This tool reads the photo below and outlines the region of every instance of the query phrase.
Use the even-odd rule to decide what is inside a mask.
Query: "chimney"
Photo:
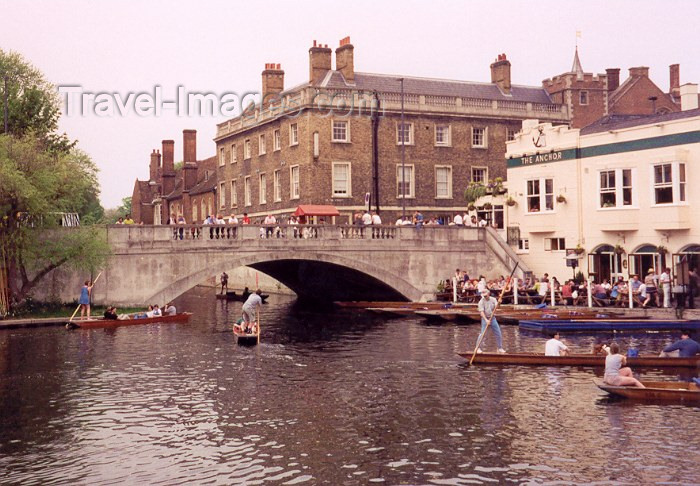
[[[649,69],[648,67],[640,66],[642,67],[637,67],[629,68],[629,76],[631,77],[635,76],[640,77],[647,77],[648,79],[649,73]]]
[[[188,191],[192,188],[197,184],[197,162],[191,161],[193,162],[184,162],[183,167],[183,191]]]
[[[190,129],[184,129],[183,132],[183,162],[196,162],[197,158],[196,153],[196,130]]]
[[[693,110],[698,108],[698,85],[695,83],[687,83],[679,87],[679,91],[681,100],[681,111]]]
[[[150,181],[156,182],[160,183],[161,173],[161,158],[160,154],[154,149],[150,156]]]
[[[269,63],[265,63],[265,69],[262,73],[262,105],[265,106],[276,100],[278,95],[284,90],[284,72],[281,68],[281,64]]]
[[[511,64],[507,59],[505,54],[499,54],[495,62],[490,65],[491,71],[491,82],[497,84],[501,91],[509,95],[511,91]]]
[[[354,47],[350,42],[350,37],[348,36],[340,40],[340,46],[335,50],[336,56],[336,70],[340,71],[348,83],[354,84]]]
[[[310,68],[309,82],[313,84],[317,84],[321,82],[331,68],[332,49],[317,43],[314,39],[313,46],[309,50],[309,70]]]
[[[679,64],[673,64],[669,66],[670,84],[669,94],[675,99],[678,99],[680,96],[680,68]]]
[[[607,81],[608,91],[611,92],[615,91],[619,87],[620,83],[620,68],[606,68],[607,77]]]
[[[173,192],[175,187],[174,151],[174,140],[162,140],[162,163],[163,185],[162,192],[163,190],[163,195],[167,195]]]

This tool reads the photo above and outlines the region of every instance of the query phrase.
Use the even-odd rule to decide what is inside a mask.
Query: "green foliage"
[[[579,284],[579,285],[583,283],[585,280],[583,273],[581,271],[577,271],[574,278],[575,283]]]
[[[60,115],[60,100],[55,86],[48,82],[42,73],[18,53],[0,49],[0,104],[2,108],[0,128],[0,133],[4,133],[4,109],[5,92],[7,90],[8,132],[17,137],[24,137],[31,134],[41,140],[47,150],[53,152],[68,152],[75,146],[75,142],[71,142],[65,134],[57,134],[58,122]]]
[[[480,198],[487,194],[487,188],[483,184],[475,182],[470,182],[468,186],[465,190],[464,196],[468,205],[472,205]]]

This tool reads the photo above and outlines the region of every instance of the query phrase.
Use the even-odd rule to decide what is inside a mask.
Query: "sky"
[[[584,72],[604,73],[606,68],[621,67],[621,83],[627,76],[629,66],[649,66],[651,77],[662,90],[669,91],[669,64],[680,63],[680,84],[700,81],[700,44],[697,32],[700,2],[694,0],[574,1],[440,1],[319,1],[152,1],[4,0],[0,9],[0,48],[19,52],[57,86],[72,86],[84,93],[107,93],[114,110],[98,113],[88,102],[82,114],[75,94],[69,99],[74,113],[63,115],[59,127],[94,159],[100,171],[101,201],[105,208],[117,207],[124,197],[131,196],[135,180],[148,180],[150,154],[165,139],[175,139],[175,161],[182,160],[182,129],[197,129],[197,158],[202,159],[215,155],[215,125],[231,116],[180,112],[165,106],[157,113],[143,104],[139,115],[134,104],[126,104],[121,114],[115,96],[132,101],[139,92],[154,95],[158,86],[164,102],[175,98],[179,85],[187,92],[235,93],[260,92],[261,73],[267,62],[279,63],[285,72],[285,89],[308,81],[308,50],[314,39],[335,49],[343,37],[351,36],[356,71],[486,82],[490,81],[489,65],[499,53],[505,53],[512,64],[512,84],[541,86],[542,80],[570,70],[577,41]]]

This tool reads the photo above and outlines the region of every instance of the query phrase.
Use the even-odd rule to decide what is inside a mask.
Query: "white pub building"
[[[679,284],[686,283],[687,271],[700,263],[700,116],[696,83],[681,86],[681,112],[646,116],[609,116],[579,130],[531,120],[524,121],[522,131],[507,146],[508,183],[507,220],[509,242],[538,277],[546,272],[562,281],[574,275],[567,261],[577,261],[577,270],[597,281],[639,274],[642,280],[650,268],[658,274],[668,265]]]

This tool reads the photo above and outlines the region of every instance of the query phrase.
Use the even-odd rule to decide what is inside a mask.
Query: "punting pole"
[[[591,308],[593,307],[592,302],[592,277],[588,276],[588,288],[587,295],[588,307]]]
[[[453,299],[453,302],[456,303],[457,301],[457,278],[452,276]]]
[[[518,278],[514,276],[513,281],[513,289],[514,305],[518,306]]]
[[[632,281],[631,279],[628,283],[628,292],[629,308],[632,309],[633,309],[634,305],[633,300],[633,296]]]
[[[552,281],[550,284],[551,305],[553,308],[555,305],[555,291],[554,287],[553,282],[554,279],[552,277]]]
[[[495,307],[488,321],[486,326],[479,336],[477,343],[470,360],[468,365],[471,365],[476,355],[478,350],[487,330],[490,325],[497,310],[501,303],[506,290],[519,264],[517,261],[512,271],[505,284],[500,294],[499,298]]]
[[[77,313],[77,312],[80,308],[81,304],[78,304],[78,305],[76,309],[73,313],[69,320],[69,324],[73,319]],[[91,288],[95,285],[97,281],[100,277],[102,273],[102,271],[100,271],[98,275],[94,281],[93,281],[91,286],[89,287]]]

